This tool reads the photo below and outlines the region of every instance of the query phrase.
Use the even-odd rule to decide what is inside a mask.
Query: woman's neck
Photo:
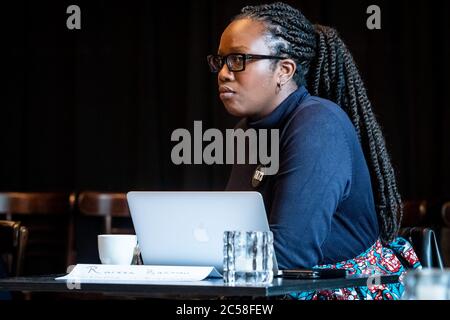
[[[291,85],[287,85],[281,88],[280,92],[277,95],[272,104],[269,108],[267,108],[259,113],[250,117],[249,117],[251,121],[256,121],[261,119],[267,116],[273,112],[281,103],[295,91],[299,88],[295,85],[293,84]]]

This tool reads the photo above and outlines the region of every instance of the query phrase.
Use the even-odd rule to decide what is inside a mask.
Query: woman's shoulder
[[[330,100],[329,100],[315,96],[310,96],[305,99],[300,104],[293,112],[286,124],[285,129],[289,131],[298,129],[300,127],[315,131],[319,130],[328,132],[331,134],[338,132],[344,132],[348,135],[352,136],[356,138],[356,131],[347,113],[338,105]]]

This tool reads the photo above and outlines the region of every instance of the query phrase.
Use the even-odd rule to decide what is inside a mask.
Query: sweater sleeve
[[[274,186],[274,195],[270,210],[270,227],[274,234],[274,242],[275,250],[280,269],[309,268],[321,263],[323,257],[321,247],[330,232],[332,217],[341,201],[345,200],[350,191],[352,171],[351,155],[344,129],[334,113],[318,104],[303,109],[295,115],[281,138],[280,149],[280,166]]]

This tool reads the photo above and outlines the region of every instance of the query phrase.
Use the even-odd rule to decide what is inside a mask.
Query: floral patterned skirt
[[[352,259],[334,264],[320,265],[313,267],[320,269],[346,269],[349,275],[372,275],[376,281],[376,275],[400,275],[398,283],[376,285],[376,282],[367,286],[303,292],[294,292],[289,294],[289,299],[308,300],[399,300],[404,292],[403,277],[407,269],[414,269],[421,268],[419,260],[410,243],[401,237],[397,237],[394,241],[385,246],[379,240],[363,253]]]

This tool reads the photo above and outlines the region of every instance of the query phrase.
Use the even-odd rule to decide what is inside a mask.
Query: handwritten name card
[[[114,265],[92,264],[77,264],[70,273],[62,277],[56,278],[56,280],[61,280],[85,282],[110,282],[133,283],[159,281],[200,281],[210,277],[222,277],[218,271],[213,267],[179,266],[163,266],[141,265]]]

